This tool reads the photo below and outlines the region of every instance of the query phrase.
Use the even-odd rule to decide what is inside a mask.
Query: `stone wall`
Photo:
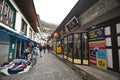
[[[81,15],[80,15],[78,19],[81,26],[82,27],[86,24],[95,19],[107,13],[112,10],[113,10],[118,7],[120,6],[120,4],[119,0],[100,0],[85,12]],[[120,13],[120,11],[117,12]]]

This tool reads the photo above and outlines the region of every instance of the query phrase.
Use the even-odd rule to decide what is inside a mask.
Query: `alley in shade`
[[[41,58],[38,54],[38,59],[36,60],[38,60],[36,65],[32,68],[31,68],[29,72],[21,74],[16,74],[8,76],[2,75],[0,80],[83,80],[81,76],[77,74],[67,65],[62,62],[58,59],[52,54],[51,53],[47,53],[47,50],[45,54],[44,52],[42,57]]]

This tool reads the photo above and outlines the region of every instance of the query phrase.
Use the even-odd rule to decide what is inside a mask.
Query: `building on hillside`
[[[38,43],[44,43],[42,44],[46,43],[46,38],[47,40],[46,36],[46,32],[45,34],[44,28],[41,24],[40,17],[41,16],[37,15],[38,19],[39,26],[38,27],[39,34],[40,38],[40,42]]]
[[[38,28],[37,26],[39,38],[39,42],[40,44],[42,39],[41,38],[41,34],[43,31],[43,27],[41,25],[40,17],[37,13],[38,23]]]
[[[70,12],[61,23],[51,36],[52,37],[50,42],[52,43],[53,47],[54,50],[57,51],[57,47],[59,46],[63,48],[62,49],[61,53],[63,53],[63,58],[73,63],[79,64],[90,65],[99,68],[103,70],[111,70],[116,72],[120,72],[120,1],[118,0],[79,0],[77,3]],[[56,37],[55,33],[58,33]]]
[[[0,64],[4,64],[2,63],[7,62],[11,59],[14,59],[18,57],[21,57],[23,53],[23,48],[28,46],[29,44],[29,42],[35,43],[39,43],[40,39],[39,37],[41,36],[37,35],[38,31],[37,26],[38,28],[38,19],[36,14],[36,10],[35,9],[33,0],[0,0]]]

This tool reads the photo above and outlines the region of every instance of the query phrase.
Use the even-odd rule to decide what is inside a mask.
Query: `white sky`
[[[45,21],[46,22],[55,24],[59,25],[71,10],[77,2],[79,0],[34,0],[34,4],[36,9],[36,13],[39,14],[41,20]]]

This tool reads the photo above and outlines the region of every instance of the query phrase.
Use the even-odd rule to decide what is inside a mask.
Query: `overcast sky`
[[[39,14],[41,20],[45,21],[46,22],[55,24],[59,25],[67,15],[77,2],[79,0],[34,0],[34,4],[36,9],[36,13]]]

